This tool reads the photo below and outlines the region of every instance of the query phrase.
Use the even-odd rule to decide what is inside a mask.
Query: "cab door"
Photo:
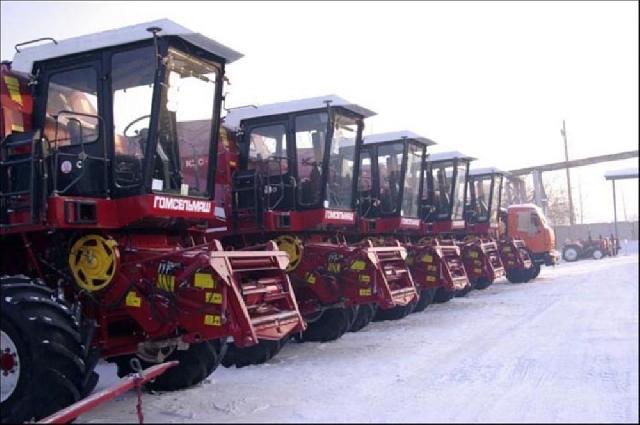
[[[80,60],[76,59],[46,64],[42,68],[44,85],[41,87],[44,103],[41,107],[41,115],[43,132],[49,143],[51,154],[52,189],[55,194],[97,197],[105,197],[108,193],[107,156],[104,133],[104,123],[101,117],[104,108],[103,101],[103,78],[102,65],[99,55],[89,55]]]

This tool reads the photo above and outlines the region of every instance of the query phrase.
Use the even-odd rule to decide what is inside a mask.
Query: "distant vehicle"
[[[580,259],[592,258],[595,259],[601,259],[606,256],[616,256],[620,248],[619,243],[612,235],[610,238],[604,238],[600,235],[598,239],[592,239],[590,235],[587,240],[579,240],[569,241],[562,247],[562,257],[565,262],[574,262]]]

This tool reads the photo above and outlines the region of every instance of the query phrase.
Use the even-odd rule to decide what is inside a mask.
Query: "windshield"
[[[399,203],[400,183],[400,176],[404,147],[402,142],[382,145],[378,147],[378,174],[380,193],[380,211],[385,214],[396,213]]]
[[[131,187],[139,185],[142,181],[142,160],[145,154],[151,110],[154,78],[154,48],[150,46],[116,53],[112,56],[112,87],[115,155],[114,160],[114,179],[117,186],[124,187]]]
[[[448,219],[451,210],[450,195],[450,182],[452,174],[452,165],[440,164],[434,164],[432,167],[433,195],[433,204],[437,218],[442,219]]]
[[[219,70],[216,65],[170,48],[167,59],[166,72],[158,133],[158,142],[155,154],[152,187],[154,191],[200,196],[207,196],[207,183],[209,172],[209,155],[211,144],[212,118],[216,93],[216,81]]]
[[[401,211],[401,215],[405,217],[417,217],[418,215],[419,194],[422,159],[422,149],[415,145],[409,143],[408,150],[407,168],[405,176],[403,196]]]
[[[326,135],[328,124],[328,116],[326,112],[301,115],[296,117],[295,125],[296,131],[295,136],[298,178],[298,200],[301,205],[306,206],[317,206],[320,201],[322,193],[323,170],[322,165],[324,157]]]
[[[462,220],[463,218],[465,183],[466,165],[458,165],[457,168],[456,178],[456,182],[453,182],[454,186],[453,196],[452,197],[454,201],[452,216],[452,220]]]
[[[501,189],[503,178],[501,175],[494,175],[494,182],[493,191],[490,208],[491,208],[490,214],[491,222],[495,224],[498,222],[498,215],[500,200],[501,193]]]
[[[352,204],[353,174],[355,150],[354,146],[358,127],[356,120],[340,115],[336,114],[334,124],[333,135],[330,147],[328,177],[328,202],[329,208],[340,209],[352,209]]]
[[[492,178],[490,174],[486,176],[477,176],[472,179],[470,185],[474,212],[475,212],[477,221],[481,222],[485,222],[488,220],[489,216],[491,188],[491,184]]]

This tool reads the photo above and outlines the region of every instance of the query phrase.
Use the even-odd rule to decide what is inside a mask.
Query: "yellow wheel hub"
[[[280,250],[285,251],[288,255],[290,260],[288,265],[286,271],[289,272],[293,271],[299,264],[301,260],[303,249],[303,244],[301,240],[294,236],[288,235],[282,235],[275,239],[275,242]]]
[[[116,272],[118,263],[119,255],[117,249],[117,244],[115,240],[97,235],[88,235],[80,238],[73,245],[69,255],[69,265],[73,275],[79,287],[90,292],[94,292],[102,289],[108,285],[112,280]]]

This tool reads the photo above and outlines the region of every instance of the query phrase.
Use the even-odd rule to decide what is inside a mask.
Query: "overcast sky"
[[[564,150],[559,130],[565,118],[571,159],[638,149],[638,2],[624,2],[351,2],[302,3],[286,2],[15,2],[1,1],[1,59],[11,59],[16,43],[45,36],[62,39],[166,17],[244,53],[245,57],[228,67],[228,106],[266,103],[334,93],[375,111],[380,114],[367,120],[365,134],[406,129],[425,135],[440,143],[433,151],[459,150],[479,158],[476,166],[496,166],[508,169],[564,160]],[[584,221],[612,221],[611,189],[602,176],[605,170],[638,166],[635,159],[573,170],[574,197],[582,185]],[[638,216],[637,179],[618,185],[624,193],[627,216]]]

